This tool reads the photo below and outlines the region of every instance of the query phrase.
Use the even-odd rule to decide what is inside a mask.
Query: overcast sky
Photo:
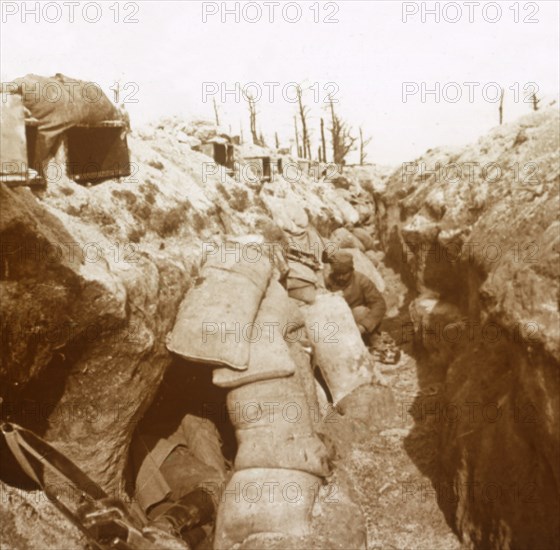
[[[309,107],[313,152],[318,148],[320,116],[329,117],[324,100],[327,93],[336,90],[337,109],[356,131],[360,125],[371,139],[369,160],[387,165],[413,159],[430,147],[469,143],[498,123],[495,81],[505,88],[505,122],[531,110],[524,96],[538,86],[538,95],[555,98],[559,88],[559,2],[439,2],[439,23],[425,9],[437,9],[436,2],[403,2],[395,1],[281,2],[274,8],[270,2],[200,2],[196,1],[92,2],[77,5],[72,23],[68,2],[41,2],[39,13],[23,15],[23,3],[31,11],[37,2],[2,2],[0,71],[3,82],[30,72],[44,75],[63,74],[100,83],[109,95],[111,83],[119,79],[134,127],[168,114],[213,118],[212,93],[216,97],[222,122],[237,134],[241,124],[248,137],[247,105],[243,98],[238,103],[233,94],[221,98],[220,91],[256,82],[263,96],[258,103],[258,127],[271,144],[276,130],[284,146],[293,138],[294,82],[306,84],[304,98]],[[421,98],[422,88],[434,89],[438,82],[442,93]],[[232,11],[239,5],[239,19],[223,10],[224,3]],[[403,82],[410,94],[403,101]],[[207,101],[203,102],[203,89],[208,90]],[[462,94],[462,100],[454,102],[458,92]]]

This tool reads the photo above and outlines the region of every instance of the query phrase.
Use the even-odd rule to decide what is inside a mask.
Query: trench
[[[431,391],[441,385],[445,376],[445,368],[431,368],[429,359],[417,339],[411,339],[402,329],[410,320],[407,308],[414,294],[407,290],[407,296],[397,314],[383,322],[383,330],[389,333],[398,344],[403,354],[400,363],[383,371],[387,387],[364,399],[376,401],[367,405],[374,416],[368,418],[350,411],[345,415],[333,417],[336,421],[334,428],[324,430],[335,447],[335,479],[354,486],[353,499],[363,509],[369,548],[382,548],[459,549],[461,545],[451,526],[445,507],[434,488],[443,475],[437,451],[439,438],[437,427],[414,417],[414,400],[423,397],[427,387]],[[211,421],[218,429],[222,445],[222,455],[229,469],[232,465],[237,449],[234,429],[229,418],[226,402],[227,391],[212,384],[212,370],[205,365],[198,365],[175,357],[167,370],[152,404],[139,423],[135,433],[152,433],[163,438],[177,428],[185,414],[190,414]]]
[[[365,395],[365,399],[374,412],[369,418],[351,411],[343,415],[335,414],[335,425],[323,427],[335,449],[335,482],[354,487],[353,500],[360,506],[364,513],[369,548],[397,548],[412,547],[425,549],[440,548],[458,548],[458,542],[441,511],[438,500],[428,488],[441,474],[436,452],[438,433],[422,424],[421,431],[411,425],[412,415],[405,413],[406,409],[428,386],[440,384],[445,371],[430,369],[429,360],[424,360],[418,342],[403,339],[402,326],[409,323],[408,306],[414,295],[408,290],[397,314],[385,320],[382,328],[392,336],[403,352],[403,357],[397,366],[384,371],[387,387],[379,390],[373,397]],[[138,422],[133,438],[141,433],[161,437],[168,437],[188,414],[211,422],[218,428],[223,462],[230,470],[237,451],[237,443],[226,405],[227,390],[219,388],[212,383],[212,369],[207,366],[191,363],[173,356],[151,403]],[[68,374],[84,347],[79,338],[62,347],[46,368],[22,390],[12,385],[12,392],[3,403],[8,419],[34,431],[39,435],[44,435],[53,419],[48,413],[56,406],[63,394]],[[3,463],[0,479],[9,486],[25,490],[36,489],[12,458],[7,449],[0,447]],[[133,474],[129,459],[124,475],[129,496],[133,495]],[[386,266],[381,262],[379,266],[382,276]],[[412,492],[414,498],[402,499]]]
[[[387,264],[398,272],[410,290],[409,301],[419,317],[424,334],[416,332],[410,355],[414,357],[417,390],[408,403],[407,413],[414,420],[410,432],[403,440],[404,449],[430,485],[429,490],[447,524],[464,546],[476,548],[555,548],[560,534],[560,486],[558,478],[558,445],[551,421],[558,404],[555,396],[546,388],[557,388],[560,382],[557,362],[534,335],[495,312],[495,300],[481,289],[489,274],[477,264],[446,261],[437,242],[421,242],[431,251],[419,261],[421,253],[405,244],[398,225],[405,219],[398,207],[384,204],[382,199],[377,202],[378,220]],[[422,299],[437,296],[438,306],[423,317]],[[442,328],[455,325],[461,327],[458,338],[446,338]],[[405,489],[409,497],[418,494],[416,485]],[[418,291],[420,271],[422,292]]]

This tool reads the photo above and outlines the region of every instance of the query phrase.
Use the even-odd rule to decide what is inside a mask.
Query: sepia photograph
[[[125,0],[0,1],[0,550],[558,550],[560,546],[560,0],[520,1],[283,0],[273,1]]]

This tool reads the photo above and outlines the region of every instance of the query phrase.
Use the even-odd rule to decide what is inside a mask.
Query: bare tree
[[[297,88],[297,97],[298,101],[299,113],[300,118],[302,127],[302,140],[303,158],[307,158],[311,159],[311,154],[309,134],[308,130],[307,121],[307,117],[309,113],[309,108],[303,105],[303,101],[302,96],[303,94],[302,87],[298,85]]]
[[[353,148],[357,139],[351,135],[351,128],[347,123],[341,120],[339,116],[335,113],[333,97],[329,97],[329,101],[331,114],[331,119],[332,123],[331,130],[333,153],[333,161],[337,164],[344,165],[346,157]]]
[[[505,89],[501,88],[500,100],[499,105],[499,124],[502,125],[503,121],[503,108],[504,94],[504,90]]]
[[[538,98],[535,91],[530,97],[532,102],[533,109],[534,111],[538,111],[539,109],[539,104],[541,101],[542,100]]]
[[[320,124],[321,132],[322,152],[322,158],[319,158],[319,160],[325,163],[327,162],[326,151],[327,151],[326,147],[326,143],[324,127],[324,120],[325,119],[321,118],[321,126]]]
[[[301,154],[299,142],[299,134],[297,122],[297,116],[294,116],[295,137],[296,149],[296,155],[299,157],[303,156]]]
[[[278,149],[280,148],[280,144],[279,137],[277,132],[275,132],[275,145],[276,149]]]
[[[257,145],[261,145],[257,131],[256,116],[257,115],[255,97],[251,94],[246,94],[246,98],[248,102],[249,111],[250,115],[250,129],[252,137],[253,144]]]
[[[360,151],[360,165],[364,165],[365,161],[367,157],[367,153],[365,149],[369,144],[372,140],[372,138],[370,137],[364,140],[363,134],[362,127],[359,128]]]
[[[215,97],[213,97],[213,105],[215,117],[216,125],[219,126],[220,126],[220,122],[218,108]]]

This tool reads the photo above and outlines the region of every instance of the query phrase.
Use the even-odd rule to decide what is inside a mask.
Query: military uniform
[[[339,285],[329,276],[326,282],[327,289],[333,292],[338,291],[342,291],[345,299],[352,310],[356,323],[363,326],[366,330],[367,334],[370,335],[378,328],[386,312],[386,305],[383,297],[371,280],[361,273],[354,271],[348,283],[344,285]]]

